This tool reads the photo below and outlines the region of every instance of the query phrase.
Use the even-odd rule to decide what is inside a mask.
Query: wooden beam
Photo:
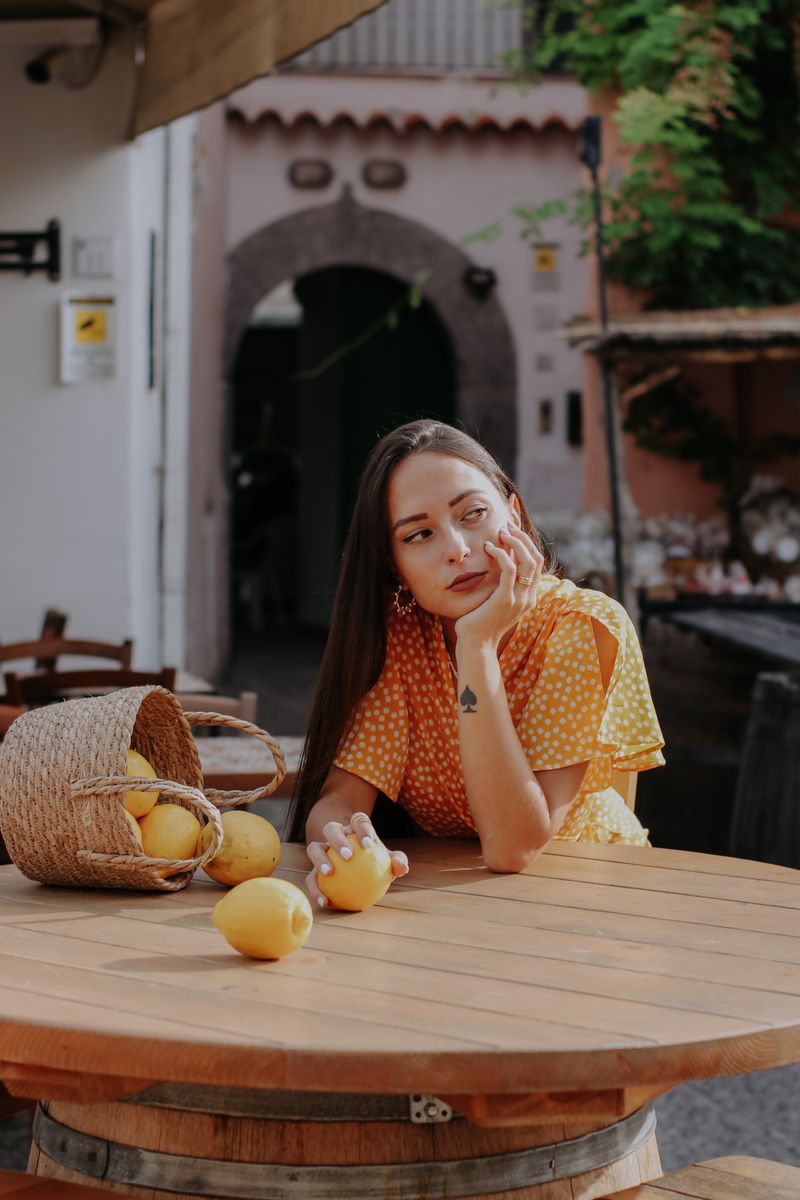
[[[672,365],[664,369],[655,371],[642,380],[623,391],[619,397],[620,403],[624,405],[645,394],[657,387],[681,374],[681,367],[677,365]]]

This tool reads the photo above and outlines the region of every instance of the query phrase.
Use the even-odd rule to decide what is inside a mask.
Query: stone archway
[[[432,304],[452,340],[457,379],[457,416],[467,431],[480,440],[512,476],[516,457],[516,367],[514,343],[502,306],[493,292],[481,300],[464,285],[464,272],[474,264],[463,251],[417,221],[357,204],[348,187],[336,203],[294,213],[261,229],[240,243],[230,256],[230,276],[226,326],[226,376],[230,378],[237,349],[255,305],[279,283],[322,268],[347,265],[372,268],[411,283],[421,270],[431,271],[424,287],[425,298]]]

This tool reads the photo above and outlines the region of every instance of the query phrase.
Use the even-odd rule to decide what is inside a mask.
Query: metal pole
[[[620,487],[613,379],[609,362],[601,349],[601,361],[604,421],[608,465],[614,563],[614,585],[617,599],[627,606],[628,598],[623,556],[622,517],[620,501]],[[598,173],[601,158],[602,121],[599,115],[593,114],[585,118],[580,130],[578,157],[591,173],[593,193],[599,305],[602,331],[605,336],[609,329],[606,290],[602,204]]]
[[[604,421],[609,478],[614,564],[614,585],[617,599],[624,603],[627,593],[623,555],[622,522],[619,488],[619,467],[614,416],[615,403],[612,372],[607,358],[604,353],[601,360]],[[602,205],[597,166],[593,163],[590,167],[593,190],[598,287],[598,295],[602,330],[605,335],[609,329],[607,303],[604,252]]]

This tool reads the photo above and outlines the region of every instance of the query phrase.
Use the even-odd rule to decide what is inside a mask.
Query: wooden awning
[[[0,0],[0,21],[83,16],[104,16],[132,27],[141,21],[145,56],[141,66],[131,133],[139,134],[201,108],[262,75],[370,11],[378,8],[386,0],[112,0]]]
[[[800,358],[800,304],[757,309],[735,308],[709,310],[640,312],[610,316],[608,329],[604,331],[596,317],[575,317],[560,331],[571,345],[592,353],[613,358],[656,358],[665,356],[686,361],[750,361],[761,358]]]

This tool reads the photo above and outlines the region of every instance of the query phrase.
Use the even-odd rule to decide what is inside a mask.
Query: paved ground
[[[667,1171],[702,1159],[732,1154],[753,1154],[800,1166],[800,1065],[761,1073],[684,1085],[656,1101],[663,1168]],[[746,696],[749,683],[747,665],[713,660],[695,643],[688,657],[670,634],[665,640],[648,634],[648,667],[667,742],[686,737],[685,727],[694,721],[686,695],[696,695],[706,731],[718,715],[720,729],[713,735],[724,749],[738,737],[732,704],[741,708],[740,696]],[[259,695],[259,722],[273,734],[302,735],[322,647],[321,637],[283,630],[270,643],[251,639],[241,645],[222,690],[255,689]],[[641,801],[654,828],[664,832],[656,839],[660,844],[713,851],[721,841],[719,813],[731,787],[721,768],[705,768],[701,786],[713,819],[694,825],[696,803],[683,819],[675,812],[680,794],[697,795],[692,753],[673,759],[667,769],[642,780]],[[0,1121],[0,1166],[24,1169],[29,1138],[27,1119],[23,1116]],[[696,681],[688,679],[693,666]]]

